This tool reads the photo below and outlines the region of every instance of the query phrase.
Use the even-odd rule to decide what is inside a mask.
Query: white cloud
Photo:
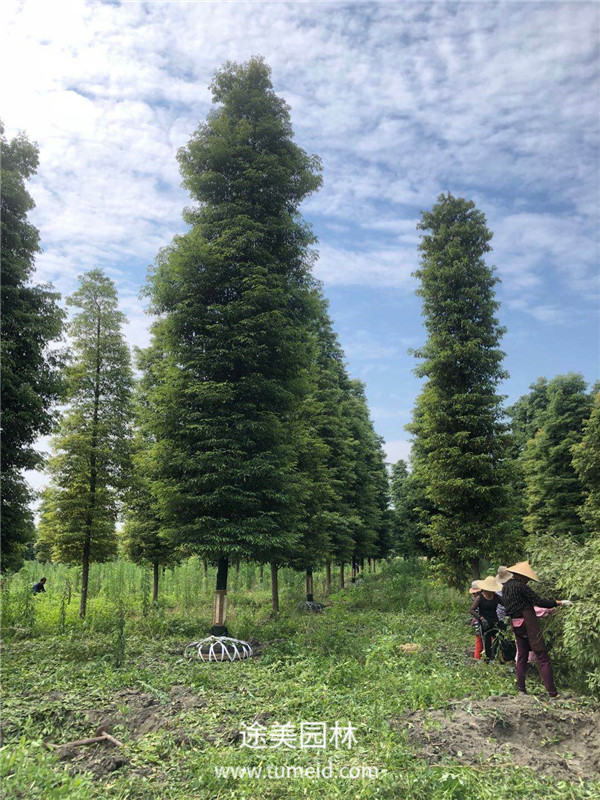
[[[407,440],[392,440],[385,443],[384,447],[387,457],[388,463],[396,463],[400,458],[408,462],[410,457],[411,447],[411,442]]]

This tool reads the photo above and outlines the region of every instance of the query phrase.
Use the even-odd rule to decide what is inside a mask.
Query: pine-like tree
[[[506,552],[509,518],[507,511],[509,479],[506,457],[508,442],[503,416],[502,399],[496,388],[506,374],[502,367],[503,353],[498,347],[503,331],[495,316],[498,306],[494,290],[498,279],[483,257],[491,250],[489,243],[492,237],[483,215],[472,202],[447,194],[440,196],[432,211],[423,213],[418,227],[424,232],[420,246],[423,261],[414,275],[421,281],[417,292],[423,301],[427,342],[415,355],[423,361],[415,372],[428,379],[420,399],[420,417],[412,424],[426,454],[424,474],[427,496],[435,509],[426,527],[433,547],[457,580],[468,570],[478,578],[480,558]]]
[[[353,441],[352,460],[352,468],[347,478],[350,494],[350,503],[357,521],[353,529],[352,573],[354,577],[361,562],[366,558],[386,557],[389,546],[389,518],[387,514],[389,503],[388,495],[389,491],[382,441],[375,432],[369,415],[369,411],[363,384],[357,380],[350,380],[348,388],[345,407],[345,411]]]
[[[418,534],[413,515],[413,510],[409,504],[411,482],[407,462],[400,458],[392,467],[391,471],[390,490],[393,507],[392,522],[392,548],[395,553],[405,558],[409,558],[416,555],[418,551]]]
[[[66,302],[78,310],[69,326],[74,356],[66,375],[68,408],[53,439],[53,455],[49,464],[51,482],[45,498],[41,545],[51,550],[53,560],[82,565],[81,618],[86,614],[90,562],[108,560],[117,553],[116,521],[121,499],[127,487],[130,473],[132,398],[133,382],[129,350],[121,330],[126,318],[119,310],[115,285],[101,270],[95,269],[81,276],[79,287]]]
[[[309,388],[311,345],[308,327],[315,310],[310,269],[313,259],[309,246],[316,240],[298,212],[301,201],[320,186],[320,161],[294,144],[288,105],[274,93],[268,66],[256,57],[244,65],[228,64],[217,73],[211,87],[215,108],[178,155],[184,184],[198,205],[184,214],[192,228],[161,253],[149,282],[149,293],[173,372],[157,406],[166,409],[159,422],[160,510],[173,540],[219,563],[212,633],[224,633],[228,559],[278,561],[287,559],[298,537],[301,491],[290,427]],[[177,405],[176,419],[168,412]]]
[[[600,391],[594,395],[594,403],[590,417],[583,425],[583,437],[580,443],[572,446],[572,462],[578,476],[584,488],[584,503],[577,509],[586,530],[588,537],[598,537],[600,533]]]
[[[38,165],[38,149],[21,134],[8,143],[0,121],[1,173],[1,238],[0,242],[1,290],[0,319],[1,325],[2,397],[2,474],[1,507],[2,529],[1,553],[3,570],[18,570],[35,532],[30,504],[33,496],[23,476],[23,470],[39,467],[42,459],[33,447],[37,437],[50,432],[53,420],[51,409],[63,390],[60,378],[60,354],[50,346],[61,335],[64,315],[58,304],[58,295],[47,285],[32,284],[36,254],[40,251],[38,230],[26,219],[34,204],[25,184],[35,173]]]
[[[590,415],[592,400],[587,391],[586,383],[581,375],[569,374],[556,377],[546,384],[547,404],[537,417],[537,430],[524,447],[521,457],[525,483],[526,514],[523,521],[524,528],[530,534],[548,534],[583,539],[584,527],[578,510],[584,501],[584,488],[572,460],[572,448],[582,441],[584,424]]]

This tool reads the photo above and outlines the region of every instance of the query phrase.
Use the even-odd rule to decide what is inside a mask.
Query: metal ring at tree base
[[[230,637],[224,636],[211,636],[204,639],[188,644],[184,651],[184,656],[190,658],[195,657],[203,661],[223,662],[228,661],[244,660],[254,655],[250,643]]]

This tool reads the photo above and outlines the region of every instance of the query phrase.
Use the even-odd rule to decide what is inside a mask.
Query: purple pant
[[[549,696],[557,696],[557,690],[555,685],[551,663],[541,631],[539,622],[532,607],[523,610],[524,624],[519,627],[513,626],[517,647],[516,672],[518,691],[525,692],[525,680],[529,654],[532,649],[537,658],[540,674]]]

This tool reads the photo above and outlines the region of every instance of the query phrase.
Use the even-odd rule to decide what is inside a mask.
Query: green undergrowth
[[[404,798],[414,800],[525,798],[597,798],[600,787],[546,780],[530,769],[462,765],[454,761],[431,767],[396,721],[412,709],[441,708],[450,700],[514,694],[514,676],[506,665],[475,662],[468,657],[473,637],[466,623],[468,598],[435,583],[422,563],[396,561],[357,585],[326,597],[327,609],[316,615],[300,611],[302,576],[284,575],[280,616],[271,618],[266,584],[240,570],[237,588],[232,593],[231,633],[259,643],[259,656],[245,662],[220,665],[183,660],[181,651],[190,640],[200,638],[210,623],[210,588],[203,586],[195,563],[196,607],[187,606],[182,593],[185,582],[165,581],[165,596],[158,609],[144,608],[133,592],[108,593],[111,566],[124,580],[142,579],[129,565],[104,565],[105,594],[98,584],[89,621],[82,623],[76,619],[77,596],[73,585],[70,604],[61,600],[62,591],[26,600],[24,592],[32,575],[21,575],[9,585],[5,610],[3,674],[4,697],[3,798],[266,798]],[[136,735],[125,723],[112,731],[124,744],[119,750],[126,764],[99,777],[88,771],[74,773],[73,762],[59,762],[42,742],[62,743],[94,733],[86,711],[118,708],[123,689],[156,699],[156,713],[171,713],[166,728]],[[350,749],[329,745],[323,750],[280,747],[254,751],[241,745],[239,730],[258,719],[270,731],[276,723],[324,722],[330,730],[336,722],[355,729],[356,742]],[[378,768],[377,778],[293,777],[282,779],[216,777],[216,767],[322,766],[330,762],[334,770]],[[172,687],[185,687],[204,702],[201,707],[168,712]],[[409,653],[399,649],[404,643],[418,646]],[[323,589],[323,576],[318,575],[316,586]],[[585,704],[586,700],[574,698],[567,702]],[[67,577],[56,573],[56,585]]]

